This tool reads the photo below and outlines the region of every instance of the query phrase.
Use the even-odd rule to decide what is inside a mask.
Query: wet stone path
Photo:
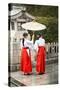
[[[46,65],[46,69],[45,74],[41,75],[37,75],[36,72],[35,68],[33,68],[33,72],[32,75],[25,75],[20,71],[15,72],[11,72],[11,81],[12,83],[14,80],[15,86],[32,86],[43,85],[54,84],[58,84],[58,64],[56,63],[52,63],[54,64],[50,64]],[[13,86],[14,86],[13,83],[10,85]]]

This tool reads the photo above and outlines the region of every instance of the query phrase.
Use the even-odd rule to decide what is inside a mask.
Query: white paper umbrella
[[[46,26],[37,22],[33,21],[31,22],[30,22],[22,24],[22,28],[24,28],[24,29],[33,31],[33,39],[34,37],[34,32],[37,31],[46,29]]]
[[[27,30],[35,31],[42,30],[46,29],[46,26],[37,22],[31,21],[33,22],[27,22],[29,23],[22,24],[22,27]]]

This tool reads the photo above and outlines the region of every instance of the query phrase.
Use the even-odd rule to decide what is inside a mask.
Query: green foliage
[[[58,41],[58,21],[56,17],[37,17],[36,20],[38,22],[46,25],[47,26],[46,30],[39,31],[35,32],[36,35],[40,33],[41,35],[41,32],[46,40],[46,42],[52,42],[56,41],[54,42]]]
[[[35,38],[36,40],[36,35],[39,34],[41,34],[42,33],[47,43],[48,42],[54,42],[58,41],[58,7],[56,6],[45,6],[33,5],[29,5],[28,4],[27,9],[28,12],[36,17],[35,21],[39,22],[40,23],[45,24],[47,26],[46,30],[38,31],[35,32]]]
[[[46,17],[47,16],[58,17],[58,6],[50,6],[44,5],[46,6],[42,5],[27,5],[26,8],[27,6],[27,11],[33,15],[36,16],[42,16]]]

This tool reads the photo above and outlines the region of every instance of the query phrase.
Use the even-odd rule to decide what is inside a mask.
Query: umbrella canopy
[[[26,29],[27,30],[35,31],[42,30],[46,29],[46,26],[37,22],[31,21],[33,22],[27,22],[29,23],[22,24],[22,28]]]

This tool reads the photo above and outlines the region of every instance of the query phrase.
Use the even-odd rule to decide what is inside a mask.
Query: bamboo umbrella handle
[[[34,43],[34,36],[35,36],[33,31],[32,40]]]

